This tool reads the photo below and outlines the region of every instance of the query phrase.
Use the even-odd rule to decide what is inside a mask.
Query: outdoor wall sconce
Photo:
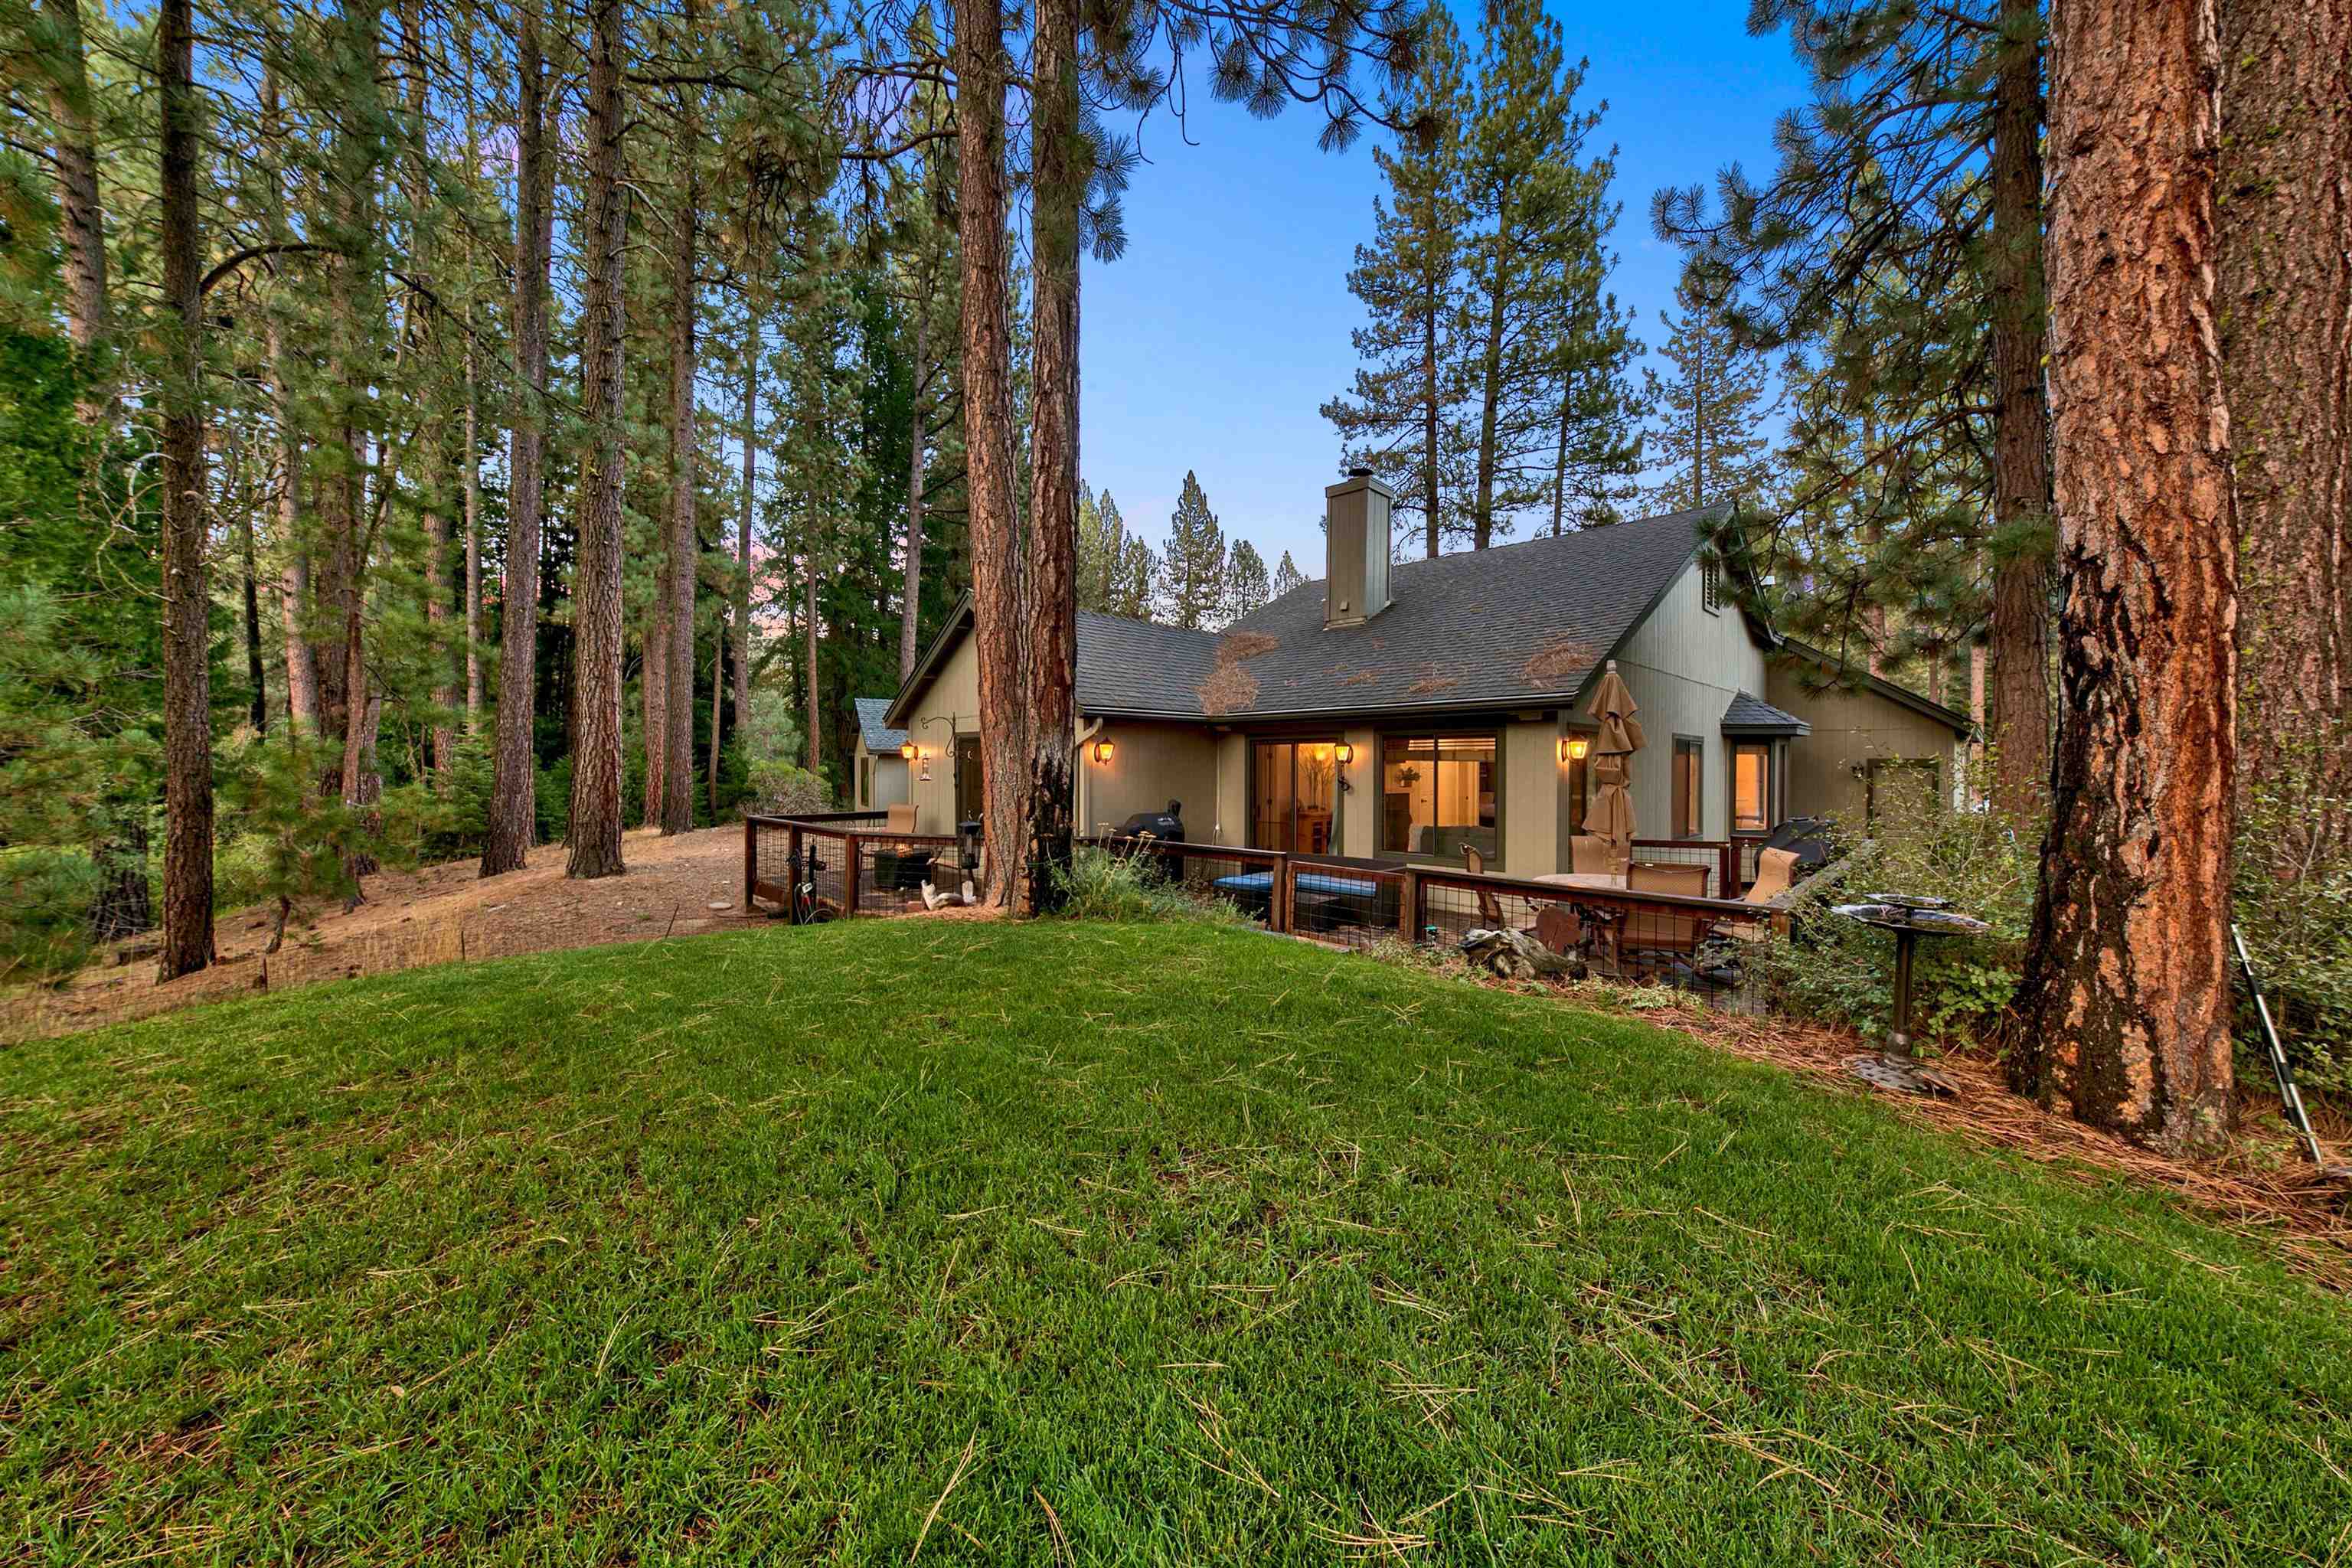
[[[1343,767],[1349,765],[1353,761],[1353,749],[1351,744],[1341,742],[1335,745],[1334,753],[1337,763]]]
[[[919,753],[919,749],[913,742],[909,742],[902,744],[898,751],[902,758],[908,761],[916,760]]]
[[[1580,735],[1563,739],[1560,744],[1560,755],[1563,762],[1580,762],[1586,758],[1589,748],[1589,741]]]
[[[1099,763],[1108,764],[1113,758],[1115,748],[1114,743],[1107,739],[1096,742],[1093,748],[1094,759]]]

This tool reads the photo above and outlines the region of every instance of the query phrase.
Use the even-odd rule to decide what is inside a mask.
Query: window
[[[1255,804],[1251,841],[1254,847],[1303,854],[1339,853],[1338,838],[1336,742],[1257,742],[1254,747]]]
[[[863,807],[870,807],[874,799],[873,781],[874,761],[870,756],[859,759],[858,805]]]
[[[1382,737],[1381,770],[1381,816],[1380,847],[1381,854],[1457,858],[1465,847],[1477,848],[1492,864],[1499,861],[1496,737],[1491,734]]]
[[[984,770],[980,735],[972,734],[956,736],[954,791],[958,822],[979,820],[983,815],[984,791]]]
[[[1769,833],[1775,819],[1775,782],[1772,769],[1773,747],[1770,742],[1734,742],[1732,748],[1731,828],[1736,833]]]
[[[1882,758],[1868,759],[1864,767],[1865,788],[1865,822],[1874,824],[1890,815],[1899,823],[1921,823],[1943,805],[1940,764],[1934,759]]]
[[[1703,831],[1704,741],[1699,737],[1677,736],[1675,741],[1673,770],[1673,836],[1677,838],[1699,838]]]

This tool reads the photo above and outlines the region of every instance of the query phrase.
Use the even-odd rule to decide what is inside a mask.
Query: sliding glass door
[[[1260,742],[1255,743],[1253,757],[1253,847],[1300,854],[1337,854],[1337,774],[1335,742]]]

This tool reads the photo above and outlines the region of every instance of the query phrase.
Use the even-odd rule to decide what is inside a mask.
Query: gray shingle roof
[[[1804,736],[1810,734],[1810,723],[1743,691],[1737,694],[1725,711],[1720,727],[1724,733],[1741,734]]]
[[[1671,514],[1475,552],[1391,564],[1389,609],[1362,626],[1326,630],[1323,581],[1311,580],[1238,622],[1221,637],[1197,632],[1133,643],[1097,631],[1105,659],[1092,659],[1082,616],[1079,667],[1080,707],[1090,710],[1199,718],[1339,714],[1431,708],[1554,706],[1573,698],[1593,669],[1646,615],[1688,563],[1698,543],[1698,526],[1718,509]],[[1138,637],[1173,630],[1117,620]]]
[[[1214,669],[1220,635],[1091,612],[1079,612],[1076,629],[1076,700],[1080,711],[1145,712],[1181,711],[1196,718],[1202,715],[1196,689]]]
[[[885,721],[892,700],[887,698],[858,698],[854,700],[863,742],[868,752],[874,755],[896,754],[906,741],[905,731],[888,728]]]

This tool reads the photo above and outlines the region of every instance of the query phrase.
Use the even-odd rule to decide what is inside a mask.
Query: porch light
[[[904,760],[914,761],[919,756],[919,749],[915,743],[908,742],[902,744],[899,750],[899,753]]]
[[[1094,759],[1099,763],[1108,763],[1113,758],[1115,748],[1114,743],[1108,740],[1097,741],[1093,748]]]
[[[1341,766],[1349,765],[1352,762],[1353,754],[1352,745],[1344,742],[1337,744],[1334,749],[1334,754],[1337,763]]]
[[[1559,747],[1562,762],[1580,762],[1586,758],[1589,749],[1589,740],[1580,735],[1564,738]]]

